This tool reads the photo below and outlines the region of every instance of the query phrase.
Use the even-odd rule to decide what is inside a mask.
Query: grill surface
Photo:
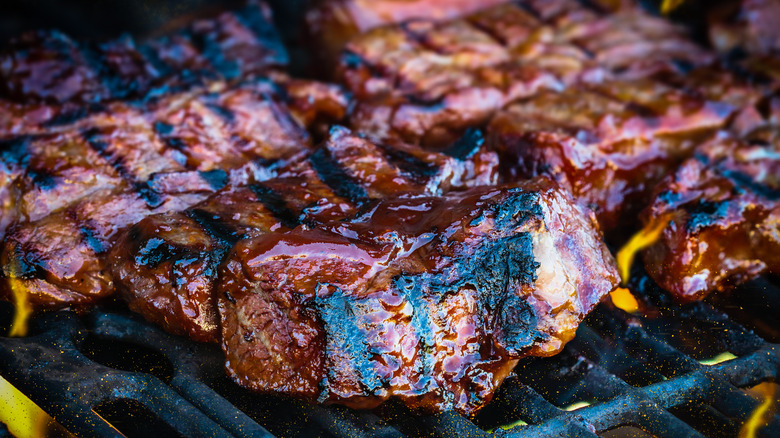
[[[395,403],[370,412],[318,406],[283,397],[251,394],[228,381],[222,369],[222,354],[216,346],[198,344],[167,334],[120,308],[98,310],[82,318],[67,312],[52,313],[34,320],[30,338],[0,338],[0,373],[68,429],[80,436],[115,436],[119,434],[104,418],[128,436],[148,434],[151,427],[160,436],[335,436],[339,437],[458,436],[483,436],[490,435],[519,437],[554,436],[594,436],[619,426],[632,425],[658,437],[701,436],[734,436],[760,402],[743,390],[764,381],[776,381],[780,370],[780,349],[724,313],[723,309],[751,314],[751,321],[773,327],[771,306],[763,313],[759,307],[780,297],[780,289],[765,280],[752,283],[728,297],[719,298],[718,306],[705,302],[679,307],[669,303],[669,297],[644,278],[633,285],[646,305],[646,317],[632,316],[603,303],[581,326],[576,337],[561,354],[552,358],[530,358],[521,362],[492,403],[471,420],[453,413],[430,416],[414,413]],[[780,436],[780,417],[775,415],[759,436]],[[728,351],[737,357],[712,366],[700,362]],[[500,426],[519,422],[527,423],[506,430]],[[2,307],[9,320],[11,308]],[[749,308],[746,296],[756,308]],[[776,342],[770,331],[765,335]]]
[[[524,359],[493,400],[474,420],[452,413],[430,416],[408,411],[405,407],[392,403],[369,412],[313,405],[288,398],[251,394],[226,379],[223,369],[223,355],[216,346],[196,344],[167,334],[120,307],[103,308],[82,317],[66,312],[49,313],[32,321],[31,335],[26,338],[0,338],[0,374],[77,436],[118,436],[120,431],[129,436],[333,436],[340,437],[463,436],[497,436],[530,437],[544,436],[589,437],[630,424],[658,437],[700,436],[721,437],[736,436],[741,426],[760,402],[743,390],[764,381],[777,381],[780,365],[779,327],[780,289],[765,279],[753,282],[728,296],[714,296],[707,302],[678,307],[639,273],[633,287],[647,303],[646,317],[632,316],[603,304],[580,326],[576,337],[557,357]],[[272,2],[281,27],[293,41],[296,37],[300,1]],[[0,303],[0,333],[6,334],[13,310],[8,303]],[[780,417],[775,415],[759,436],[780,436]],[[730,351],[736,358],[711,366],[699,361]],[[508,431],[498,426],[521,423]],[[36,22],[35,27],[51,27],[51,23]],[[757,334],[736,321],[748,324]]]

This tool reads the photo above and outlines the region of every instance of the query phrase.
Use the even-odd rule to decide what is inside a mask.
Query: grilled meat
[[[499,152],[503,177],[511,181],[543,174],[553,177],[571,190],[575,197],[594,210],[603,228],[611,230],[628,220],[649,202],[649,197],[654,186],[681,161],[691,155],[696,143],[724,125],[734,108],[728,105],[705,101],[652,81],[612,81],[601,84],[571,86],[560,92],[544,91],[531,98],[511,105],[497,114],[488,128],[490,147]]]
[[[319,61],[323,61],[328,68],[333,66],[346,43],[356,36],[374,28],[416,19],[432,19],[437,21],[448,20],[505,2],[508,0],[417,0],[400,2],[393,0],[346,0],[326,1],[322,0],[307,11],[305,16],[307,31],[313,43],[312,50]],[[320,69],[320,73],[329,72],[332,68]]]
[[[127,104],[112,104],[113,111],[95,114],[59,132],[13,138],[3,152],[3,224],[16,223],[8,229],[0,256],[6,283],[13,280],[28,290],[33,306],[44,308],[87,305],[114,292],[113,282],[105,264],[105,254],[117,232],[151,214],[181,210],[202,200],[208,195],[230,183],[239,185],[267,179],[271,175],[266,164],[287,158],[310,148],[309,136],[278,96],[277,87],[267,80],[257,80],[237,87],[213,85],[209,90],[173,94],[141,108]],[[324,106],[330,107],[338,98]]]
[[[780,19],[780,3],[775,0],[742,0],[735,2],[725,2],[715,7],[709,8],[708,15],[709,23],[709,38],[712,45],[719,51],[725,53],[735,50],[742,50],[754,54],[768,54],[780,52],[780,29],[776,26]]]
[[[647,272],[660,285],[682,301],[699,300],[712,291],[729,289],[764,272],[780,272],[780,185],[780,131],[776,129],[754,133],[752,138],[741,140],[730,138],[719,138],[699,148],[695,157],[684,162],[676,172],[664,180],[655,190],[655,199],[641,217],[645,223],[657,221],[664,217],[672,218],[658,242],[644,251],[643,256]]]
[[[553,2],[561,8],[548,11],[549,2],[532,2],[524,7],[513,3],[501,5],[459,19],[441,23],[429,20],[417,20],[373,30],[355,38],[348,44],[340,62],[340,76],[359,102],[351,119],[352,126],[382,138],[395,137],[432,146],[448,143],[467,127],[483,124],[498,110],[510,102],[531,96],[543,90],[560,90],[565,86],[579,82],[598,82],[613,77],[636,79],[663,71],[679,71],[678,65],[695,66],[711,63],[713,56],[689,41],[681,30],[663,20],[652,17],[633,7],[615,14],[603,14],[601,10],[588,8],[577,2]]]
[[[200,341],[218,341],[216,302],[212,298],[217,279],[217,269],[225,255],[238,240],[266,233],[282,233],[300,226],[315,227],[319,224],[349,218],[370,207],[375,200],[393,196],[430,196],[477,185],[496,184],[497,162],[493,153],[477,151],[481,142],[469,137],[450,151],[457,158],[402,144],[377,145],[340,127],[334,127],[328,140],[318,149],[280,169],[276,178],[247,185],[233,185],[215,194],[208,199],[182,212],[149,216],[132,227],[119,238],[109,256],[109,262],[118,290],[134,311],[159,324],[172,333],[183,334]]]
[[[283,393],[360,408],[371,408],[393,397],[411,406],[433,410],[453,409],[471,415],[485,403],[522,356],[555,354],[573,337],[578,323],[618,282],[611,255],[600,240],[593,214],[577,206],[568,194],[543,178],[512,187],[479,187],[438,197],[396,197],[383,200],[352,220],[327,223],[314,228],[300,227],[288,232],[267,233],[238,242],[221,269],[218,293],[222,340],[228,373],[241,385],[256,391]]]
[[[287,54],[270,20],[270,12],[264,4],[252,0],[245,8],[221,14],[214,18],[194,21],[187,26],[167,35],[137,44],[129,36],[98,44],[79,43],[56,31],[43,31],[26,34],[12,41],[0,54],[0,97],[25,104],[36,103],[72,103],[90,104],[120,99],[136,99],[163,92],[168,89],[181,90],[209,79],[248,79],[279,71],[287,64]]]

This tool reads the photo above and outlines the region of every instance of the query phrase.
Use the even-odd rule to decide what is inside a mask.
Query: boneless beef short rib
[[[241,385],[257,391],[292,394],[323,402],[369,409],[390,398],[402,399],[407,405],[435,410],[454,409],[469,415],[484,404],[522,356],[556,354],[574,335],[578,323],[618,282],[611,256],[602,242],[592,213],[582,210],[566,192],[542,177],[516,186],[478,187],[437,197],[396,197],[382,200],[353,219],[280,232],[267,233],[237,242],[222,267],[217,288],[222,340],[228,374]]]

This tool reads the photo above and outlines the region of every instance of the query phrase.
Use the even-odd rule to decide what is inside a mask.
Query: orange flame
[[[771,384],[761,384],[753,388],[765,397],[763,401],[754,411],[740,430],[739,434],[739,438],[756,438],[758,435],[758,430],[767,424],[774,404],[775,385]]]
[[[12,337],[22,337],[27,335],[28,327],[28,320],[33,310],[28,298],[29,292],[21,280],[17,279],[12,273],[9,278],[10,287],[14,297],[15,311],[14,320],[8,335]]]
[[[676,215],[674,212],[664,214],[652,221],[635,235],[618,251],[616,259],[623,286],[627,283],[630,277],[630,272],[633,261],[637,252],[653,244],[660,238],[663,231],[669,223]]]
[[[610,295],[611,300],[615,306],[629,313],[636,313],[639,309],[639,305],[636,299],[629,290],[625,288],[620,287],[613,291]]]

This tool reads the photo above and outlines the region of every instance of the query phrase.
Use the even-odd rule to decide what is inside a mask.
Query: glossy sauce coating
[[[109,256],[109,263],[120,294],[133,309],[173,333],[184,334],[196,340],[216,342],[219,338],[216,305],[212,296],[218,282],[217,270],[227,253],[237,241],[262,234],[284,233],[298,227],[311,228],[358,215],[379,199],[400,196],[440,195],[451,190],[497,183],[497,161],[493,153],[477,151],[479,144],[474,144],[461,159],[398,143],[392,145],[378,145],[341,127],[334,127],[325,143],[315,150],[290,160],[289,164],[278,168],[276,177],[264,181],[231,185],[183,212],[153,215],[141,221],[120,236]]]
[[[611,230],[627,221],[649,202],[650,192],[656,183],[684,159],[692,154],[697,143],[725,124],[734,109],[726,104],[706,101],[653,81],[636,80],[632,81],[613,81],[598,85],[572,86],[561,92],[543,92],[534,97],[512,105],[497,114],[488,127],[489,147],[499,152],[504,179],[511,181],[542,174],[551,176],[571,189],[576,198],[595,211],[603,228]]]
[[[717,139],[699,148],[695,157],[682,164],[678,170],[663,181],[655,190],[655,199],[642,216],[646,222],[670,212],[676,216],[664,231],[661,239],[643,253],[647,273],[660,285],[671,292],[681,301],[699,300],[713,291],[728,290],[767,271],[775,273],[780,271],[778,228],[780,224],[780,179],[780,138],[775,131],[765,131],[743,140],[728,138]]]
[[[112,112],[100,112],[46,134],[14,137],[4,155],[2,174],[4,183],[3,224],[9,227],[0,257],[5,275],[22,272],[21,279],[30,291],[33,305],[40,308],[82,307],[113,293],[114,285],[105,262],[105,256],[118,232],[149,215],[181,210],[201,201],[208,195],[229,184],[246,184],[272,176],[267,163],[291,157],[311,147],[309,133],[297,120],[320,124],[330,110],[320,112],[318,103],[312,102],[308,115],[296,116],[280,98],[273,82],[258,79],[233,88],[223,83],[212,84],[210,89],[171,94],[144,106],[114,103]],[[322,108],[332,108],[340,101],[337,95]],[[330,93],[321,93],[321,97],[330,99]]]
[[[435,411],[451,409],[470,415],[487,402],[521,356],[555,354],[573,337],[578,323],[593,306],[618,283],[613,259],[599,238],[598,227],[590,213],[575,205],[569,196],[544,179],[530,181],[518,187],[481,187],[437,197],[387,198],[353,220],[328,223],[313,229],[300,227],[288,232],[264,234],[238,242],[222,268],[218,293],[223,345],[228,373],[241,385],[261,392],[280,392],[360,408],[371,408],[390,398],[399,398],[410,406]]]

